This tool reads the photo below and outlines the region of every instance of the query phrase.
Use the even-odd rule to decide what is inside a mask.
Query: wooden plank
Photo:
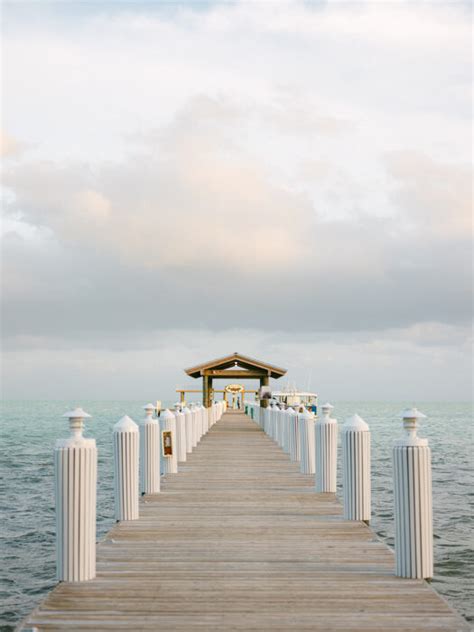
[[[313,490],[313,477],[300,474],[298,467],[243,413],[229,412],[215,425],[175,475],[169,475],[162,483],[162,493],[142,498],[139,521],[118,523],[98,546],[97,579],[81,584],[59,584],[24,622],[22,630],[34,626],[41,630],[179,630],[379,630],[408,631],[469,630],[468,624],[424,581],[395,578],[393,552],[363,523],[343,521],[341,507],[333,494],[316,494]]]

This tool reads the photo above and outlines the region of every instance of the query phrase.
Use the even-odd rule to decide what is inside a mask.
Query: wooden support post
[[[203,375],[203,405],[205,408],[209,408],[210,404],[210,396],[209,398],[210,392],[210,380],[209,376],[205,375]]]
[[[260,378],[260,387],[269,385],[269,377],[268,375]],[[260,399],[260,406],[264,408],[267,408],[268,404],[268,400],[264,399]]]

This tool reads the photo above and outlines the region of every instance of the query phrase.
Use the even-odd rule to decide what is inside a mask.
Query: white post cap
[[[403,410],[400,416],[403,420],[403,426],[406,433],[402,440],[397,441],[397,445],[401,445],[424,446],[428,444],[427,439],[422,439],[417,436],[417,428],[418,420],[427,417],[423,413],[414,407]]]
[[[313,414],[311,413],[304,407],[304,410],[300,413],[299,414],[300,417],[304,419],[313,419]]]
[[[327,411],[329,414],[334,408],[334,406],[333,405],[329,403],[326,403],[322,405],[321,408],[323,412]]]
[[[152,413],[155,409],[155,406],[151,403],[146,404],[148,405],[143,406],[143,409],[146,411],[152,411]]]
[[[73,435],[69,438],[74,442],[82,441],[83,439],[82,435],[84,427],[84,419],[92,416],[85,412],[82,408],[79,407],[74,410],[64,413],[62,416],[69,419],[69,428],[72,434]]]
[[[160,418],[161,420],[174,419],[175,417],[175,415],[168,409],[167,409],[161,413],[161,417]]]
[[[191,412],[187,405],[182,409],[182,412],[185,414],[189,414]]]
[[[342,428],[344,432],[345,431],[369,431],[369,426],[358,414],[354,414],[354,415],[346,419],[346,421]]]
[[[61,416],[68,418],[69,419],[80,419],[91,418],[91,415],[85,412],[82,408],[79,407],[74,410],[65,413]]]
[[[119,432],[138,432],[138,425],[128,416],[126,415],[120,419],[114,426],[114,431]]]
[[[415,407],[411,408],[409,408],[404,410],[399,416],[403,419],[419,419],[426,418],[426,415],[424,414]]]

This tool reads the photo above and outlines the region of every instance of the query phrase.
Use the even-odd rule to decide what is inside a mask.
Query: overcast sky
[[[3,2],[3,99],[2,103],[3,205],[2,273],[4,377],[3,394],[7,398],[102,399],[173,399],[175,386],[187,384],[182,368],[236,351],[289,368],[288,379],[329,399],[452,400],[471,398],[471,127],[470,3],[375,2],[370,4],[315,2],[148,3],[144,2],[23,2]]]

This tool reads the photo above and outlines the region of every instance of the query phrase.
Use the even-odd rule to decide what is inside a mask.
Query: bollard
[[[415,408],[405,410],[402,415],[406,435],[395,443],[393,450],[395,508],[395,537],[396,575],[408,578],[432,578],[433,572],[432,490],[431,485],[431,453],[427,440],[417,437],[417,420],[427,417]]]
[[[329,416],[334,406],[328,403],[322,406],[323,417],[315,422],[316,464],[316,492],[327,492],[336,493],[337,452],[337,421]]]
[[[203,429],[205,435],[209,430],[209,418],[208,409],[201,405],[202,407],[203,425]]]
[[[186,435],[185,420],[185,416],[181,410],[181,404],[175,404],[175,413],[174,411],[176,426],[176,448],[177,458],[178,462],[184,462],[187,460],[186,451]]]
[[[279,447],[280,445],[281,447],[281,422],[282,412],[280,408],[281,407],[277,407],[275,415],[275,441]]]
[[[177,461],[176,438],[176,422],[174,414],[167,408],[160,416],[161,444],[161,455],[162,471],[164,475],[178,473]]]
[[[314,416],[305,407],[302,412],[298,414],[298,419],[300,446],[300,471],[304,474],[315,474],[315,439]]]
[[[371,491],[370,468],[370,443],[371,439],[368,424],[357,414],[348,419],[342,428],[343,489],[344,519],[369,522],[371,515]]]
[[[85,418],[90,418],[89,414],[79,408],[62,416],[69,418],[69,425],[72,435],[66,439],[59,439],[56,443],[54,454],[55,472],[56,540],[56,564],[58,581],[77,582],[93,579],[96,575],[96,498],[97,476],[97,453],[95,439],[87,439],[82,436]]]
[[[290,434],[288,431],[288,409],[284,408],[281,412],[282,412],[281,419],[281,446],[282,450],[288,454],[288,445]]]
[[[125,415],[114,427],[113,432],[114,458],[114,480],[115,502],[115,521],[126,521],[138,519],[139,515],[139,433],[137,424],[129,417]]]
[[[185,426],[186,446],[186,450],[187,454],[191,453],[193,448],[192,443],[192,414],[190,409],[186,405],[182,410],[185,417]]]
[[[159,427],[158,421],[152,417],[155,407],[151,404],[147,404],[144,408],[146,416],[139,425],[140,470],[140,490],[141,494],[153,494],[160,492],[160,450]]]
[[[199,412],[199,440],[202,440],[201,439],[205,433],[204,428],[204,407],[199,402],[198,406]]]
[[[197,445],[197,416],[195,404],[191,403],[189,408],[191,415],[191,446],[193,450]]]
[[[298,425],[298,415],[295,410],[291,406],[287,409],[289,432],[290,460],[294,461],[298,461],[300,458],[300,453]]]
[[[264,424],[263,428],[265,433],[269,436],[269,432],[271,420],[271,417],[272,411],[270,403],[264,410]]]
[[[275,440],[276,432],[276,417],[278,413],[278,409],[275,403],[273,403],[271,407],[270,425],[270,429],[269,436],[274,440]]]

